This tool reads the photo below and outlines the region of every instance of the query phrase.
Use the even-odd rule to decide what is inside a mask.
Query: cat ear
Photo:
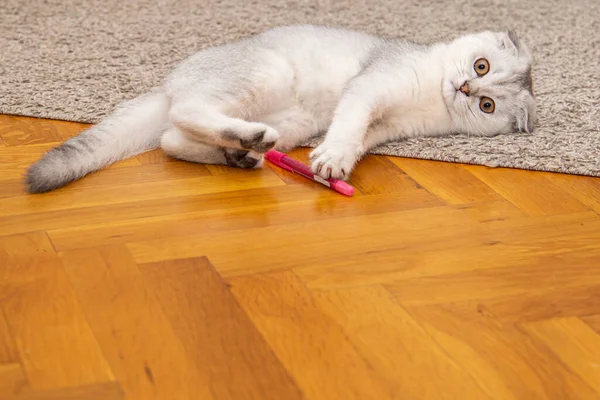
[[[501,35],[501,47],[512,52],[516,54],[519,52],[519,48],[521,47],[521,43],[515,31],[511,30],[508,30]]]
[[[514,30],[508,30],[506,33],[508,38],[518,50],[519,49],[523,46],[521,46],[521,42],[517,34]]]
[[[534,130],[534,122],[535,116],[530,113],[527,108],[523,108],[516,117],[513,123],[513,131],[521,133],[532,133]]]
[[[505,49],[512,52],[515,55],[529,62],[532,62],[532,57],[531,53],[528,48],[518,36],[514,30],[508,30],[501,35],[501,48]]]

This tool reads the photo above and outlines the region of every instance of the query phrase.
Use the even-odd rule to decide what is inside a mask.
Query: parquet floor
[[[349,199],[323,187],[271,167],[253,171],[190,164],[167,159],[158,150],[118,164],[53,193],[33,196],[24,194],[21,179],[24,169],[52,145],[84,129],[82,124],[0,116],[0,399],[115,400],[245,399],[406,400],[445,399],[471,400],[600,399],[600,179],[516,170],[496,169],[407,159],[370,156],[359,165],[351,180],[359,193]],[[293,156],[306,160],[307,150],[299,150]]]

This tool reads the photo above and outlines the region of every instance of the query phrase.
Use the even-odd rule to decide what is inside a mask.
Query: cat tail
[[[31,166],[27,172],[26,179],[27,188],[30,193],[41,193],[54,190],[83,177],[89,173],[100,169],[120,160],[157,148],[160,143],[160,137],[167,127],[168,123],[168,98],[162,90],[156,90],[129,101],[124,102],[110,115],[104,120],[47,152],[39,161]]]

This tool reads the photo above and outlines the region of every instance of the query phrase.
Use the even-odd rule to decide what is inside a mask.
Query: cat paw
[[[276,145],[279,136],[278,132],[274,129],[265,125],[261,124],[256,124],[260,126],[257,131],[250,134],[240,140],[240,144],[243,149],[252,150],[258,153],[265,153]]]
[[[246,169],[255,168],[262,166],[263,162],[263,155],[252,151],[245,150],[229,149],[225,149],[224,153],[226,162],[229,166],[233,167]]]
[[[350,146],[323,143],[310,153],[312,171],[325,179],[333,178],[340,179],[347,179],[349,176],[357,161],[357,151]]]

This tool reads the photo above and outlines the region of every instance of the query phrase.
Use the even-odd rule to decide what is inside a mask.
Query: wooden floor
[[[47,149],[85,128],[81,124],[0,116],[0,398],[77,400],[150,399],[371,400],[396,399],[409,400],[600,399],[600,179],[394,158],[369,156],[358,167],[351,180],[359,193],[348,199],[319,185],[270,167],[252,171],[175,162],[157,151],[128,160],[57,191],[42,195],[25,195],[21,180],[24,169]],[[306,161],[306,149],[293,154]]]

